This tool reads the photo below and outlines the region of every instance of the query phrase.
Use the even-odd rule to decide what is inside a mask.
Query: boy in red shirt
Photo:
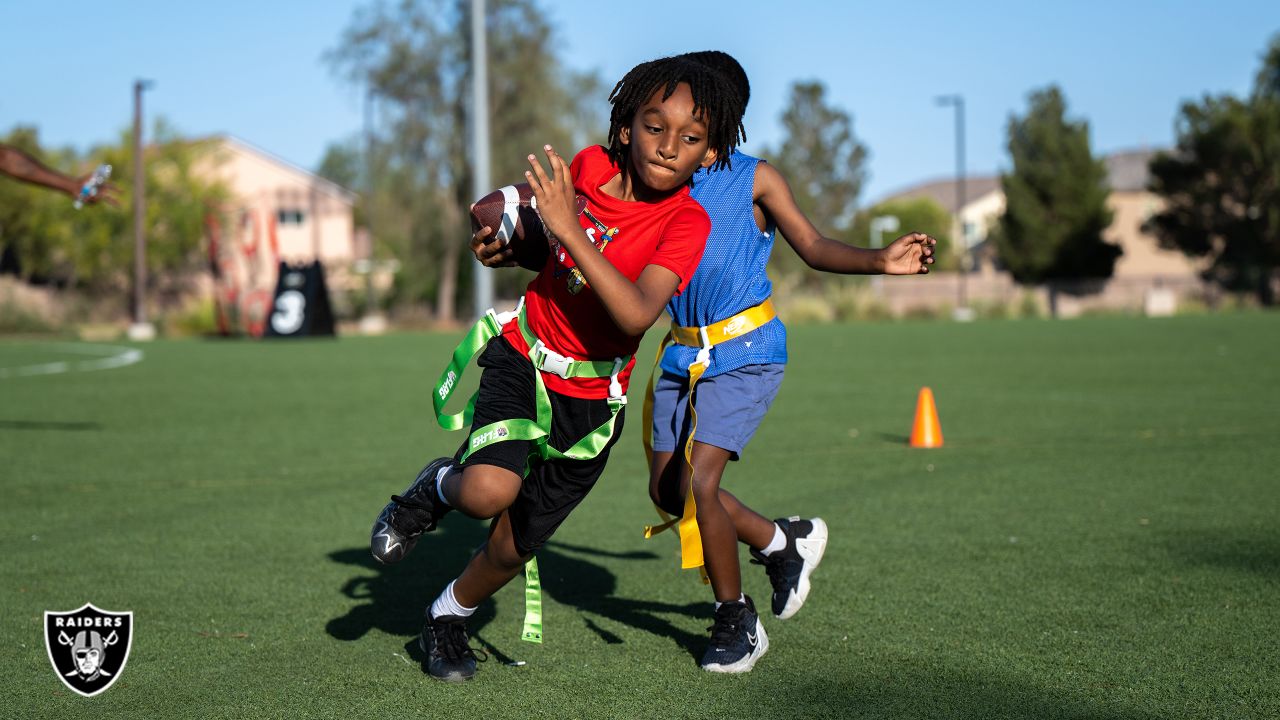
[[[613,90],[608,146],[587,148],[568,164],[549,146],[544,146],[549,171],[531,154],[527,176],[549,236],[555,238],[543,267],[527,289],[522,310],[498,329],[495,316],[478,324],[472,336],[501,333],[486,343],[478,362],[483,370],[468,439],[453,458],[440,458],[427,465],[403,495],[395,495],[376,520],[371,537],[372,555],[384,564],[398,562],[453,507],[475,518],[493,518],[488,539],[462,572],[428,608],[421,640],[429,676],[444,680],[464,680],[474,676],[477,658],[469,646],[465,623],[480,603],[512,579],[594,485],[621,430],[626,391],[638,343],[674,294],[681,292],[699,263],[711,225],[706,213],[687,193],[692,174],[729,156],[742,136],[742,104],[705,65],[680,58],[663,58],[634,67]],[[457,380],[447,375],[438,390],[440,408]],[[586,197],[586,208],[578,213],[575,195]]]

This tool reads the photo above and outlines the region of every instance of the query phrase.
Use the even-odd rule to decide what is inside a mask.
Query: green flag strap
[[[522,636],[525,641],[542,644],[543,640],[542,610],[540,580],[536,557],[531,557],[525,566],[525,602],[526,608]]]
[[[473,394],[462,412],[445,415],[444,409],[472,358],[481,351],[488,341],[500,334],[502,327],[510,318],[501,318],[490,308],[471,329],[455,349],[449,364],[442,373],[435,387],[432,400],[437,421],[441,428],[451,431],[462,429],[470,424],[474,409],[475,395]],[[522,306],[517,308],[517,312],[522,314]]]

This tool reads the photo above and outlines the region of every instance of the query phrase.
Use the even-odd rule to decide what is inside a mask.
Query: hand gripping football
[[[503,187],[488,194],[476,201],[470,211],[474,229],[487,226],[493,229],[493,237],[514,250],[513,258],[524,268],[540,270],[548,255],[551,239],[537,211],[536,199],[528,183],[520,183]],[[587,204],[585,198],[579,195],[577,199],[577,210],[580,214]]]

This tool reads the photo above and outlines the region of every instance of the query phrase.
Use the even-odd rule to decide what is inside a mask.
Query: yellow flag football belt
[[[659,347],[655,361],[656,369],[666,348],[672,343],[699,348],[698,355],[687,369],[689,374],[688,411],[690,418],[690,431],[684,446],[684,457],[690,468],[690,485],[686,491],[682,517],[673,518],[660,508],[655,507],[663,523],[644,528],[645,539],[677,525],[681,548],[682,569],[701,568],[704,564],[700,535],[696,520],[696,505],[692,488],[692,451],[697,425],[697,417],[693,402],[695,385],[710,365],[710,349],[716,345],[750,332],[773,320],[777,316],[770,298],[761,303],[714,324],[701,327],[683,327],[674,325]],[[652,468],[652,432],[655,372],[651,371],[646,391],[643,411],[644,433],[646,455]],[[703,581],[708,582],[704,570]]]

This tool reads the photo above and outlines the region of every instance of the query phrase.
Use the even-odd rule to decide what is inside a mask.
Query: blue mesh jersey
[[[771,223],[765,232],[760,231],[753,214],[753,195],[755,172],[760,159],[735,151],[731,156],[731,169],[699,170],[695,175],[691,194],[703,207],[711,218],[712,228],[702,259],[686,289],[667,304],[667,311],[677,325],[687,327],[707,326],[726,319],[769,298],[772,286],[766,274],[766,267],[774,241],[776,228]],[[703,377],[709,377],[754,364],[785,363],[787,359],[785,326],[776,318],[756,330],[714,346],[711,351],[711,362]],[[684,375],[698,353],[696,348],[672,344],[665,352],[660,363],[664,371]]]

